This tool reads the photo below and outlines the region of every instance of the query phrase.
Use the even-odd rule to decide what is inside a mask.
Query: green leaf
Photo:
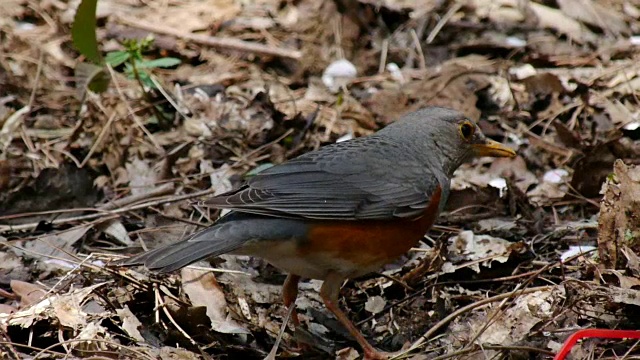
[[[82,0],[77,10],[71,30],[73,44],[77,50],[89,60],[95,64],[103,64],[102,56],[99,50],[96,34],[96,14],[97,0]]]
[[[140,78],[143,84],[146,88],[155,89],[156,89],[156,87],[155,83],[151,80],[150,75],[144,72],[141,72],[140,74]]]
[[[127,61],[130,57],[130,53],[126,51],[114,51],[106,54],[105,60],[107,64],[108,64],[112,67],[116,67],[122,64]]]
[[[96,93],[101,93],[107,90],[110,80],[110,78],[104,67],[88,63],[78,63],[75,68],[76,86],[79,92],[80,98],[82,98],[86,89],[88,89]]]
[[[166,57],[165,58],[153,59],[155,60],[142,61],[138,64],[139,68],[144,68],[148,69],[155,68],[166,68],[176,66],[180,64],[181,60],[176,58]]]

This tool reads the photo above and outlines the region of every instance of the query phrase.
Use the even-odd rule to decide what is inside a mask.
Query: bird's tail
[[[232,212],[220,219],[212,226],[191,235],[185,239],[118,262],[116,265],[123,266],[143,265],[149,269],[163,273],[177,270],[203,259],[235,251],[250,242],[265,240],[290,239],[295,238],[306,232],[301,222],[295,220],[272,218],[255,215]]]

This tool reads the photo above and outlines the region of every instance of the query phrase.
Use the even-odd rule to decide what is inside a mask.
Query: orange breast
[[[322,253],[343,260],[356,266],[365,268],[377,267],[390,262],[405,253],[419,241],[433,224],[437,216],[442,190],[438,187],[429,204],[420,218],[414,220],[404,219],[396,219],[384,221],[368,220],[358,221],[322,222],[312,225],[304,242],[299,244],[297,251],[299,256],[304,257],[309,255]]]

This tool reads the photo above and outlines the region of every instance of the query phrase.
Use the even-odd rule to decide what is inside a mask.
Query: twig
[[[438,322],[437,324],[432,327],[406,350],[394,356],[393,358],[397,358],[417,349],[423,345],[434,333],[460,315],[474,309],[483,307],[491,303],[504,300],[517,295],[523,295],[541,291],[550,291],[555,287],[551,286],[540,286],[542,287],[537,287],[514,291],[497,295],[493,297],[487,298],[468,305],[457,310]]]
[[[117,209],[105,211],[98,213],[84,215],[61,219],[57,219],[50,222],[53,225],[68,223],[78,221],[93,220],[105,216],[112,216],[117,215],[131,211],[143,209],[152,206],[156,206],[164,203],[175,202],[198,197],[209,195],[215,192],[215,189],[208,189],[206,190],[190,194],[170,197],[163,197],[142,203]],[[0,225],[0,232],[29,230],[34,228],[40,223],[27,223],[29,224],[13,225]]]
[[[14,356],[12,357],[17,360],[22,358],[18,353],[13,344],[11,341],[11,339],[4,329],[0,326],[0,336],[8,341],[6,341],[6,346],[10,354]]]
[[[413,28],[410,32],[410,34],[414,43],[414,45],[417,51],[419,56],[419,62],[421,71],[422,70],[426,70],[427,66],[426,67],[426,62],[424,54],[420,41],[416,32]]]
[[[115,20],[127,26],[128,26],[148,31],[153,33],[172,36],[197,43],[210,46],[216,48],[221,48],[238,51],[295,59],[300,59],[302,56],[302,52],[297,50],[286,49],[278,47],[265,45],[231,38],[223,38],[183,32],[175,29],[165,27],[147,23],[137,19],[133,19],[122,15],[118,15]]]
[[[159,144],[155,138],[151,133],[144,125],[137,115],[135,113],[127,100],[125,95],[118,83],[117,79],[116,74],[111,66],[107,65],[107,68],[112,78],[116,89],[119,95],[126,107],[129,114],[133,121],[147,137],[158,151],[160,154],[164,154],[164,148]],[[142,93],[147,94],[144,89]]]
[[[71,339],[56,343],[44,348],[31,359],[35,360],[42,357],[40,356],[44,354],[51,352],[54,347],[60,346],[64,344],[81,343],[85,342],[88,343],[95,342],[107,344],[121,349],[125,349],[132,352],[134,354],[138,355],[140,359],[148,359],[153,360],[154,358],[143,352],[137,350],[137,349],[120,344],[115,341],[97,338],[85,339],[80,339]],[[18,344],[14,344],[18,346],[22,346],[24,345]],[[31,348],[35,347],[29,346]]]
[[[92,145],[89,151],[83,160],[78,166],[80,168],[84,167],[98,147],[102,142],[105,136],[109,130],[112,124],[117,117],[117,111],[114,111],[105,124],[101,130],[98,136]]]
[[[427,44],[431,44],[437,35],[446,24],[453,16],[462,6],[464,4],[460,1],[457,1],[445,14],[435,26],[427,37],[426,42]]]
[[[30,95],[29,102],[27,106],[30,109],[34,109],[33,105],[35,101],[36,94],[41,77],[44,60],[44,54],[41,50],[40,53],[36,72],[36,76],[34,80],[34,84]],[[20,124],[23,140],[30,152],[35,153],[36,151],[35,147],[29,136],[27,133],[27,129],[23,120]]]
[[[155,293],[157,297],[157,301],[159,302],[159,306],[162,310],[169,320],[183,336],[191,342],[191,344],[199,348],[199,347],[196,341],[177,323],[168,310],[166,305],[162,299],[162,296],[156,291]]]
[[[104,210],[110,210],[115,209],[119,207],[125,206],[139,201],[157,196],[165,195],[173,192],[174,188],[174,183],[166,183],[161,185],[154,188],[147,192],[138,194],[133,194],[117,200],[112,201],[99,207],[99,209]]]
[[[383,40],[382,45],[380,59],[379,63],[378,74],[383,74],[386,68],[386,65],[388,53],[389,42],[388,38],[387,38]]]

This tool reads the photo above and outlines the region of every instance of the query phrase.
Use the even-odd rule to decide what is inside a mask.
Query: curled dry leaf
[[[604,186],[604,197],[600,206],[600,215],[598,223],[599,232],[598,239],[598,248],[601,261],[606,268],[621,268],[620,260],[625,257],[620,253],[625,245],[637,253],[638,240],[640,236],[640,166],[626,165],[620,160],[616,160],[614,167],[614,174],[608,178]]]
[[[512,243],[503,239],[486,235],[476,235],[471,231],[462,231],[456,236],[449,239],[450,243],[448,249],[450,253],[457,257],[457,262],[464,261],[469,261],[487,259],[479,263],[475,262],[469,267],[478,273],[480,272],[480,265],[491,267],[491,262],[496,261],[503,263],[507,261],[512,250]]]
[[[132,338],[139,342],[143,342],[145,341],[142,335],[138,329],[142,324],[138,319],[131,311],[128,306],[125,305],[123,309],[117,309],[116,312],[122,321],[122,329]]]
[[[93,224],[89,224],[74,227],[66,231],[45,235],[33,240],[25,241],[23,246],[24,250],[15,247],[14,251],[19,255],[29,257],[39,260],[38,265],[51,268],[47,270],[58,270],[62,269],[66,271],[74,267],[76,262],[72,256],[77,251],[71,246],[77,241],[83,237],[89,229],[93,228]]]
[[[104,341],[95,341],[98,340],[103,340],[112,341],[111,334],[107,329],[98,322],[89,322],[74,339],[82,341],[75,341],[71,343],[71,347],[83,354],[86,351],[83,356],[88,356],[98,351],[104,351],[109,349],[109,343]]]
[[[513,306],[506,310],[496,318],[482,334],[479,339],[480,343],[500,344],[505,345],[514,344],[519,342],[525,340],[530,333],[534,326],[541,322],[549,319],[553,316],[555,307],[555,301],[565,292],[559,287],[552,291],[545,292],[541,291],[517,297]],[[479,323],[472,327],[474,334],[486,324],[486,319],[492,316],[488,316],[483,319],[478,319]]]
[[[43,299],[47,292],[41,286],[27,282],[17,280],[13,280],[10,282],[10,286],[13,292],[18,296],[20,303],[20,307],[23,308],[33,304]]]
[[[10,314],[14,313],[18,311],[18,309],[10,305],[4,304],[0,304],[0,314]]]
[[[12,314],[0,314],[0,327],[13,326],[20,326],[24,328],[28,328],[36,321],[46,319],[52,320],[64,326],[73,328],[77,328],[87,323],[86,318],[87,314],[82,309],[82,304],[89,294],[90,294],[97,288],[106,284],[106,282],[93,285],[82,289],[72,290],[66,294],[58,295],[51,295],[40,300],[40,301],[17,312]]]
[[[191,268],[185,268],[181,270],[182,280],[182,287],[194,306],[202,306],[206,307],[206,314],[210,319],[213,330],[224,333],[250,333],[228,316],[227,303],[224,294],[213,273],[203,270],[199,270]]]
[[[122,223],[119,219],[110,219],[101,224],[96,227],[103,231],[103,232],[119,242],[121,244],[129,246],[133,245],[133,242],[129,236],[127,231]]]

